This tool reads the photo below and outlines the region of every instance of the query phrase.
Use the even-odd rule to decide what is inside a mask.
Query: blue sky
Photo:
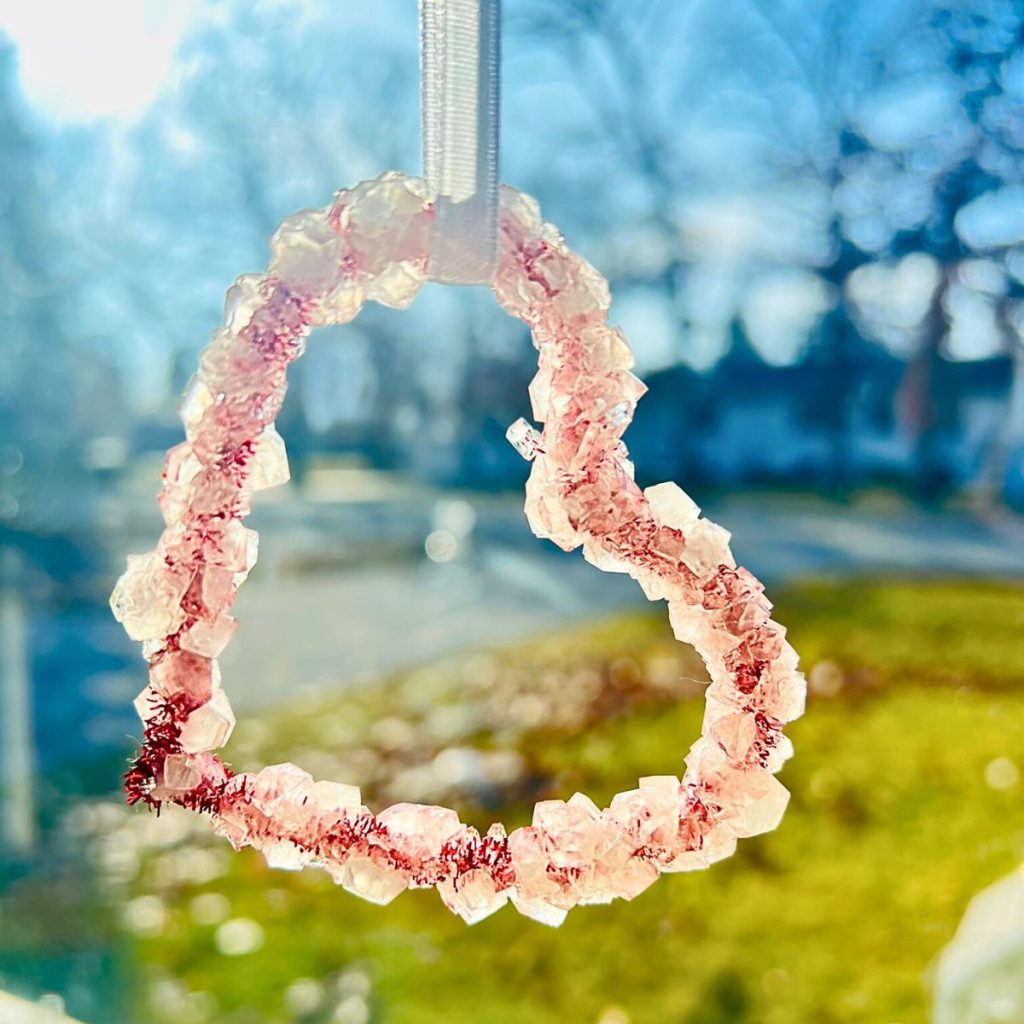
[[[785,363],[799,357],[811,330],[835,298],[815,275],[832,199],[821,183],[795,176],[772,183],[757,180],[762,139],[757,122],[776,115],[812,135],[812,117],[793,84],[791,109],[777,110],[730,69],[713,69],[708,77],[695,76],[694,115],[679,115],[679,132],[700,182],[680,182],[675,217],[681,245],[692,262],[680,308],[667,306],[657,289],[637,287],[618,296],[614,313],[627,329],[644,373],[682,359],[700,368],[711,365],[725,348],[729,320],[738,313],[756,345],[768,361]],[[29,103],[44,119],[58,125],[104,124],[111,153],[160,96],[173,93],[195,70],[177,54],[182,41],[204,23],[217,23],[239,7],[224,0],[106,0],[102,3],[47,0],[0,0],[0,24],[18,46],[20,80]],[[505,50],[504,166],[512,184],[549,166],[570,181],[578,151],[561,144],[593,119],[593,85],[549,51],[512,36]],[[908,69],[883,80],[851,112],[861,131],[884,153],[912,142],[961,130],[956,84],[933,65],[916,71],[908,57]],[[673,31],[645,43],[650,64],[667,67],[649,101],[653,114],[670,102],[671,64],[690,60],[699,71],[702,48],[712,46],[716,22],[738,16],[739,6],[723,12],[708,4],[677,8],[655,5]],[[933,276],[921,260],[906,266],[885,266],[852,282],[862,292],[865,304],[898,326],[878,328],[882,342],[902,353],[908,334],[899,324],[922,308]],[[354,41],[369,35],[415,59],[417,26],[414,0],[379,0],[336,7]],[[976,359],[996,349],[987,292],[966,286],[953,293],[952,355]],[[1007,189],[962,213],[957,225],[980,241],[1004,245],[1024,238],[1024,197]],[[623,259],[658,259],[658,245],[627,224],[596,239],[587,254],[607,270]],[[251,10],[284,9],[298,19],[331,16],[328,5],[296,0],[252,0]],[[571,228],[590,216],[584,203],[564,203],[562,209],[545,208],[553,220]],[[1007,68],[1010,85],[1024,93],[1024,67]],[[787,55],[767,51],[784,86]],[[876,8],[857,30],[867,35],[881,16]],[[506,3],[506,19],[515,18],[527,3]],[[896,195],[896,187],[874,180],[868,186]],[[588,55],[600,84],[601,55]],[[681,313],[689,324],[681,345],[678,327]],[[871,217],[860,228],[870,243]],[[536,150],[552,154],[538,166]],[[351,59],[339,48],[340,67]],[[856,203],[855,181],[846,190]]]

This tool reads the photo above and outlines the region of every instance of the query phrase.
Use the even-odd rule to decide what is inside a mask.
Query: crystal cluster
[[[436,886],[446,906],[472,924],[511,902],[522,914],[557,926],[572,906],[634,898],[664,873],[700,869],[732,853],[738,839],[774,829],[789,797],[774,775],[792,751],[782,726],[802,713],[805,689],[796,658],[756,579],[734,563],[725,531],[711,523],[676,484],[638,488],[622,437],[645,386],[630,372],[632,357],[621,331],[606,324],[610,299],[606,281],[568,247],[530,199],[506,187],[502,195],[500,251],[494,290],[501,307],[530,326],[540,368],[529,390],[536,427],[519,420],[508,438],[532,465],[525,510],[533,531],[607,571],[631,574],[651,600],[666,600],[674,633],[701,653],[710,673],[702,735],[690,749],[683,777],[651,776],[601,809],[582,794],[537,804],[531,825],[508,833],[498,824],[482,835],[445,808],[401,803],[374,815],[354,786],[318,781],[290,763],[236,775],[214,754],[229,738],[234,720],[215,661],[236,630],[231,603],[257,558],[257,534],[243,526],[254,492],[288,481],[287,454],[273,423],[285,395],[287,366],[301,354],[310,329],[353,319],[366,299],[404,309],[426,279],[434,204],[421,181],[391,173],[338,193],[329,209],[302,212],[287,220],[274,236],[268,274],[242,276],[228,292],[223,325],[214,334],[181,407],[186,439],[167,454],[159,503],[167,526],[154,552],[131,556],[111,599],[115,615],[144,649],[150,682],[135,703],[144,724],[144,745],[126,777],[127,800],[157,807],[167,801],[210,815],[215,829],[237,847],[254,846],[276,868],[324,867],[342,887],[370,901],[385,904],[407,888]]]

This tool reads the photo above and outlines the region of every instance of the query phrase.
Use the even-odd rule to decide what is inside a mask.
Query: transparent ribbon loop
[[[433,244],[428,273],[431,280],[453,284],[489,284],[494,277],[497,248],[499,120],[500,0],[420,0],[421,50],[421,119],[424,177],[437,197]]]

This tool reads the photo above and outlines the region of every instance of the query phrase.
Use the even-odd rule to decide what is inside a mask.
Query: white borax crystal
[[[391,264],[378,275],[366,284],[366,297],[380,304],[391,308],[404,309],[411,305],[425,281],[425,273],[409,260]]]
[[[342,280],[336,287],[325,294],[316,307],[314,314],[314,324],[321,326],[346,324],[351,321],[360,313],[366,297],[365,290],[362,284],[356,281]]]
[[[528,233],[539,234],[542,228],[542,223],[539,205],[533,197],[520,193],[507,186],[502,186],[500,192],[501,205],[503,217],[518,224]]]
[[[438,885],[438,890],[445,905],[469,924],[478,923],[506,905],[509,899],[508,890],[498,891],[493,878],[484,868],[476,868],[465,872],[451,879],[442,880]]]
[[[179,407],[180,416],[185,427],[186,435],[190,440],[196,437],[201,422],[207,409],[214,403],[214,396],[202,378],[197,373],[191,379],[184,392]]]
[[[552,379],[550,371],[542,367],[530,382],[528,389],[533,417],[539,422],[545,422],[552,418],[551,402],[552,398]]]
[[[247,528],[243,528],[240,538],[242,542],[239,548],[240,564],[234,573],[233,580],[236,588],[245,581],[258,560],[259,548],[259,535],[257,531]]]
[[[313,778],[309,773],[288,762],[284,762],[263,768],[253,777],[250,786],[250,799],[254,807],[262,813],[269,815],[274,814],[281,801],[302,800],[313,786]]]
[[[707,519],[699,519],[685,530],[687,545],[682,554],[682,560],[686,566],[700,578],[716,571],[720,565],[735,569],[736,563],[729,546],[731,536],[728,531]]]
[[[401,803],[390,806],[379,814],[378,821],[391,835],[412,838],[430,848],[439,851],[446,840],[461,830],[462,826],[457,813],[453,810],[439,806],[408,803]]]
[[[774,830],[782,819],[790,797],[789,791],[768,771],[760,768],[752,768],[742,772],[737,771],[727,778],[722,796],[727,808],[723,816],[723,825],[730,833],[738,838],[746,838]]]
[[[507,429],[506,438],[521,456],[528,461],[532,461],[537,455],[543,453],[542,440],[542,435],[523,418],[519,418]]]
[[[248,326],[256,310],[265,300],[263,293],[263,286],[266,281],[265,275],[253,273],[239,276],[226,294],[223,318],[223,324],[229,332],[236,334]]]
[[[358,810],[362,805],[360,787],[341,783],[321,780],[314,782],[304,795],[305,803],[318,813],[326,816],[344,810]]]
[[[268,426],[255,441],[253,457],[249,463],[247,485],[251,491],[259,491],[279,486],[289,481],[290,473],[284,440],[273,426]]]
[[[180,649],[205,657],[216,658],[223,652],[238,626],[238,620],[226,613],[213,620],[199,619],[179,636]]]
[[[150,684],[145,687],[133,701],[133,705],[140,719],[144,724],[160,713],[166,702],[166,695]]]
[[[187,753],[198,753],[218,749],[226,743],[235,725],[235,718],[226,694],[222,689],[215,689],[209,701],[192,711],[181,728],[180,741],[182,749]]]
[[[408,879],[405,874],[379,864],[371,857],[356,855],[347,858],[339,871],[332,873],[343,888],[365,900],[380,905],[389,903],[408,887]]]
[[[157,552],[153,551],[145,554],[128,556],[126,572],[121,576],[111,596],[110,603],[114,615],[132,639],[142,641],[164,638],[174,633],[185,617],[180,604],[190,581],[185,575],[170,571]]]
[[[165,487],[184,489],[202,470],[202,464],[194,452],[193,445],[188,442],[182,442],[169,450],[165,459],[164,479]]]
[[[629,561],[618,557],[608,552],[604,546],[602,538],[589,538],[583,543],[582,551],[584,559],[602,571],[610,573],[629,573],[633,565]]]
[[[170,754],[164,759],[162,788],[171,791],[188,791],[196,787],[202,781],[202,775],[198,768],[194,765],[191,757],[179,754]]]
[[[341,277],[341,264],[344,248],[342,240],[329,222],[326,211],[309,208],[287,218],[273,235],[270,244],[272,255],[269,271],[270,275],[279,279],[292,290],[312,295],[323,295],[335,287]]]
[[[579,340],[582,345],[588,373],[604,373],[622,369],[627,370],[634,366],[634,357],[620,328],[597,323],[580,331]]]
[[[261,851],[269,867],[274,869],[283,870],[298,871],[310,864],[313,859],[313,855],[307,851],[300,848],[294,843],[286,839],[268,841],[261,847]]]
[[[687,528],[697,521],[700,515],[700,509],[696,504],[679,486],[671,481],[647,487],[644,492],[653,514],[662,524],[685,532]]]

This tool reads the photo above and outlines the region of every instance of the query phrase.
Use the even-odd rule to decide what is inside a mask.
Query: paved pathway
[[[340,565],[329,571],[309,569],[338,536],[356,530],[351,509],[338,509],[336,525],[319,508],[314,527],[307,531],[291,511],[265,518],[261,543],[265,557],[238,597],[237,610],[243,627],[222,660],[226,682],[239,708],[265,707],[291,695],[349,683],[470,646],[506,643],[574,621],[645,604],[639,588],[629,578],[600,573],[576,554],[565,555],[531,537],[516,502],[490,499],[479,503],[473,542],[464,558],[437,565],[422,555],[423,540],[436,519],[419,503],[404,517],[389,509],[388,551],[405,538],[407,554],[382,565]],[[1024,576],[1024,523],[1014,518],[979,519],[936,516],[905,509],[848,511],[838,506],[797,501],[736,499],[708,512],[733,530],[737,558],[774,586],[800,576],[862,574]],[[381,523],[369,530],[380,543]]]

